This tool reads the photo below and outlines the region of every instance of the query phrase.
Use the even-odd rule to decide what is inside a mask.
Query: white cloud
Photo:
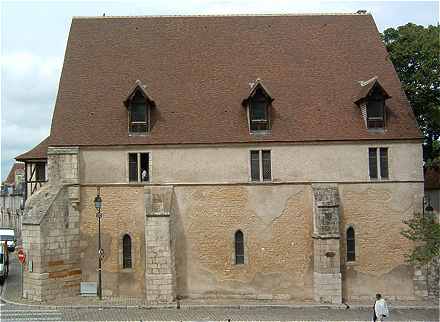
[[[18,52],[2,56],[1,63],[2,80],[1,85],[2,95],[1,100],[2,116],[1,123],[2,167],[1,172],[4,179],[13,161],[14,157],[32,148],[49,134],[50,123],[56,96],[62,64],[62,57],[41,57],[28,52]]]

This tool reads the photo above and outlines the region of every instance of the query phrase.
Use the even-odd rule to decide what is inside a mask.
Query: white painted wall
[[[422,144],[408,142],[404,143],[380,143],[376,144],[358,143],[346,143],[291,145],[241,145],[219,146],[190,146],[184,145],[172,147],[158,147],[152,146],[93,148],[81,147],[80,152],[80,172],[82,184],[109,183],[128,183],[128,152],[149,152],[151,161],[151,183],[157,184],[172,183],[244,183],[250,181],[250,171],[249,150],[254,149],[271,149],[272,167],[272,177],[274,182],[362,182],[369,181],[368,164],[368,147],[389,147],[389,180],[396,181],[423,181],[422,162]]]

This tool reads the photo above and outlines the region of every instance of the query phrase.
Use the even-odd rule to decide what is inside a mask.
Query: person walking
[[[376,300],[374,305],[373,320],[374,322],[378,321],[382,322],[383,320],[389,316],[389,311],[387,305],[385,301],[382,297],[380,293],[376,294]]]

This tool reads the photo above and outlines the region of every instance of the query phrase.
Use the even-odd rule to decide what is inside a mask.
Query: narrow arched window
[[[239,229],[235,234],[235,264],[244,264],[244,239],[243,234]]]
[[[123,268],[132,268],[132,264],[131,247],[131,239],[129,235],[127,234],[126,233],[123,237]]]
[[[347,238],[347,262],[351,261],[355,261],[356,256],[355,251],[355,232],[352,226],[347,229],[346,240]]]

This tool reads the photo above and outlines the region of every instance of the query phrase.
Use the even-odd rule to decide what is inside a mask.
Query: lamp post
[[[98,221],[98,273],[97,294],[100,300],[102,300],[102,282],[101,273],[102,269],[101,265],[102,263],[102,259],[104,255],[104,252],[101,246],[101,221],[102,215],[101,210],[102,204],[102,200],[100,196],[100,187],[98,187],[97,190],[97,195],[94,200],[95,207],[97,212],[96,213],[96,217]]]

